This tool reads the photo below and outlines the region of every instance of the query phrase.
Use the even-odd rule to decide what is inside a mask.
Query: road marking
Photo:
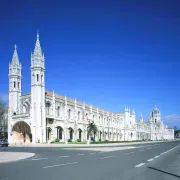
[[[141,151],[145,151],[143,150],[138,150]]]
[[[151,148],[146,148],[149,149],[153,149]]]
[[[41,158],[37,159],[30,159],[34,161],[39,160],[44,160],[49,158]]]
[[[76,154],[79,155],[85,155],[83,154]]]
[[[116,156],[110,156],[101,158],[99,159],[103,159],[112,158]]]
[[[92,154],[96,154],[96,152],[92,152],[94,153],[89,153]]]
[[[136,167],[140,167],[144,165],[146,163],[142,163],[135,166]]]
[[[158,158],[160,156],[156,156],[153,158]]]
[[[61,166],[64,166],[73,164],[77,164],[79,162],[73,162],[71,163],[61,164],[49,166],[42,167],[45,168],[49,168]]]
[[[180,146],[180,145],[178,145],[174,147],[173,148],[166,151],[160,154],[161,155],[163,155],[167,153]]]
[[[135,152],[128,152],[130,153],[125,153],[128,154],[133,154]]]
[[[70,156],[68,156],[58,156],[61,158],[66,158]]]
[[[151,161],[153,161],[153,157],[152,159],[146,160],[150,162]]]

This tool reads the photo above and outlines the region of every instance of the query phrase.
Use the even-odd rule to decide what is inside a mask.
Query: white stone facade
[[[87,139],[87,130],[88,120],[94,121],[98,128],[98,132],[95,137],[95,140],[123,141],[146,140],[161,140],[165,139],[164,134],[166,130],[166,127],[161,120],[160,111],[156,108],[153,109],[148,121],[144,121],[142,115],[139,121],[136,120],[136,115],[134,109],[131,113],[129,107],[125,107],[124,112],[118,113],[113,113],[91,105],[60,95],[50,91],[45,90],[45,59],[40,46],[39,35],[37,35],[36,45],[33,53],[31,56],[31,91],[29,94],[21,95],[22,76],[21,71],[22,67],[19,61],[17,50],[15,48],[12,61],[9,66],[9,102],[8,125],[8,138],[9,142],[14,142],[23,140],[27,142],[38,143],[53,141],[56,139],[60,139],[60,141],[67,141],[68,139],[86,141]],[[172,135],[168,137],[166,134],[166,139],[173,139]]]

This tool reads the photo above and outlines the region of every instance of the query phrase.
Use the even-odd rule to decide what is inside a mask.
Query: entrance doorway
[[[30,127],[27,123],[23,121],[20,121],[18,122],[13,126],[12,131],[12,140],[13,142],[17,142],[22,143],[22,142],[26,143],[25,142],[29,143],[32,142],[32,136]]]

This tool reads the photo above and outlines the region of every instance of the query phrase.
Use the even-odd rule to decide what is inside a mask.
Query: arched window
[[[80,119],[80,111],[78,111],[78,122]]]
[[[49,115],[50,115],[50,109],[51,105],[50,102],[47,102],[46,105],[46,114]]]
[[[86,121],[88,118],[88,113],[86,113]]]
[[[37,74],[37,81],[39,81],[39,74]]]
[[[71,116],[71,109],[69,109],[68,112],[68,117],[70,120]]]
[[[61,116],[60,115],[60,107],[58,105],[57,110],[57,117]]]
[[[18,81],[18,89],[20,87],[20,83]]]
[[[93,118],[92,118],[94,122],[95,117],[94,119],[95,116],[93,114]]]
[[[14,80],[14,88],[16,88],[16,82]]]
[[[26,101],[23,106],[23,113],[30,113],[30,106],[29,102]]]

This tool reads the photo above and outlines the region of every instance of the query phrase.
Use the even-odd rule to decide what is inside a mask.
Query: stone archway
[[[49,127],[47,127],[47,138],[46,136],[47,141],[51,141],[52,139],[52,129]]]
[[[79,127],[78,132],[78,138],[81,142],[82,138],[82,131]]]
[[[63,138],[63,128],[60,126],[58,126],[57,129],[57,139],[62,140]]]
[[[74,131],[70,126],[69,129],[69,139],[72,140],[73,140],[73,135]]]
[[[20,121],[16,123],[15,123],[13,127],[12,128],[12,142],[25,142],[29,143],[32,142],[32,138],[31,129],[29,125],[25,122],[24,121]]]

